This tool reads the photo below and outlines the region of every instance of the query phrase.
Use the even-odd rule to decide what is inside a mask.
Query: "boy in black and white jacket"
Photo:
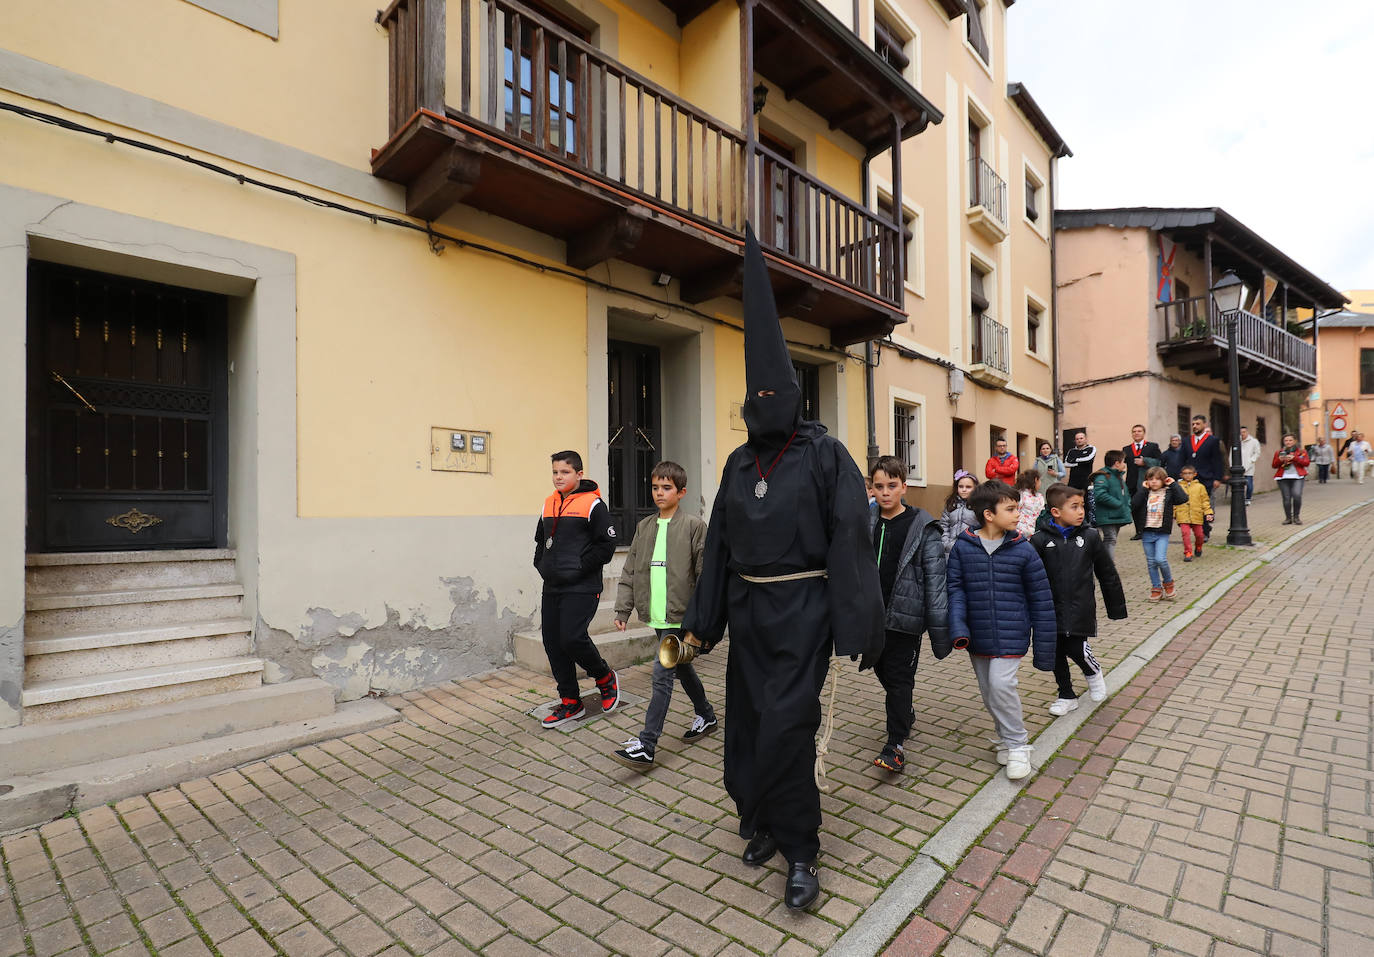
[[[1054,600],[1057,629],[1054,673],[1058,687],[1058,699],[1049,706],[1050,713],[1059,717],[1078,708],[1069,666],[1071,659],[1086,675],[1090,697],[1094,701],[1104,700],[1107,695],[1105,677],[1087,642],[1097,633],[1094,575],[1100,585],[1109,618],[1114,620],[1127,618],[1124,591],[1112,558],[1098,531],[1084,524],[1084,493],[1066,484],[1058,483],[1046,491],[1046,503],[1051,521],[1031,538],[1031,543],[1041,558]]]

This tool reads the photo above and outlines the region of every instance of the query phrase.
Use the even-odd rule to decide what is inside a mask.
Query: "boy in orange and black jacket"
[[[551,455],[554,493],[547,498],[536,528],[534,565],[543,579],[541,606],[541,629],[544,646],[561,700],[541,722],[543,727],[552,728],[584,716],[576,672],[579,665],[597,682],[603,714],[614,710],[619,701],[618,677],[601,656],[587,630],[596,613],[603,587],[602,569],[614,554],[616,535],[607,504],[601,499],[597,484],[584,478],[582,458],[576,451],[561,451]]]

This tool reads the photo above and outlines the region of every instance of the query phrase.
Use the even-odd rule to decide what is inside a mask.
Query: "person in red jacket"
[[[1298,444],[1295,435],[1285,434],[1282,440],[1282,446],[1273,456],[1272,465],[1275,469],[1275,476],[1281,493],[1285,517],[1283,524],[1303,524],[1300,517],[1303,487],[1310,462],[1307,452]]]
[[[1005,438],[998,438],[995,443],[993,455],[988,459],[985,468],[985,475],[988,480],[999,480],[1009,485],[1014,485],[1019,469],[1019,462],[1017,456],[1011,454],[1008,450],[1008,445]]]

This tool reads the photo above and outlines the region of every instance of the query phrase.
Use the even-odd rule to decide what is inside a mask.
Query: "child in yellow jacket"
[[[1197,480],[1196,470],[1191,466],[1186,466],[1180,470],[1180,487],[1188,497],[1188,501],[1175,507],[1174,517],[1181,530],[1184,548],[1184,562],[1191,562],[1195,554],[1199,559],[1202,555],[1203,525],[1212,519],[1214,514],[1208,491],[1203,483]]]

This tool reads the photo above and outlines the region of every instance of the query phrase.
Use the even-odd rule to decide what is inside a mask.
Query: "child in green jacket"
[[[617,629],[624,630],[632,610],[655,629],[658,638],[681,630],[681,621],[702,568],[707,524],[701,519],[678,509],[688,484],[685,469],[676,463],[664,460],[656,465],[650,475],[652,497],[659,511],[639,522],[619,582],[615,607]],[[680,681],[693,703],[697,715],[682,739],[690,742],[717,729],[717,718],[692,665],[686,662],[668,670],[656,659],[653,667],[652,690],[641,735],[626,741],[612,756],[622,764],[643,771],[651,767],[673,693],[674,681]]]
[[[1114,554],[1120,528],[1132,522],[1131,497],[1125,486],[1127,467],[1123,450],[1108,450],[1104,457],[1105,467],[1093,473],[1090,482],[1093,492],[1094,514],[1097,529],[1107,552],[1114,562]]]

